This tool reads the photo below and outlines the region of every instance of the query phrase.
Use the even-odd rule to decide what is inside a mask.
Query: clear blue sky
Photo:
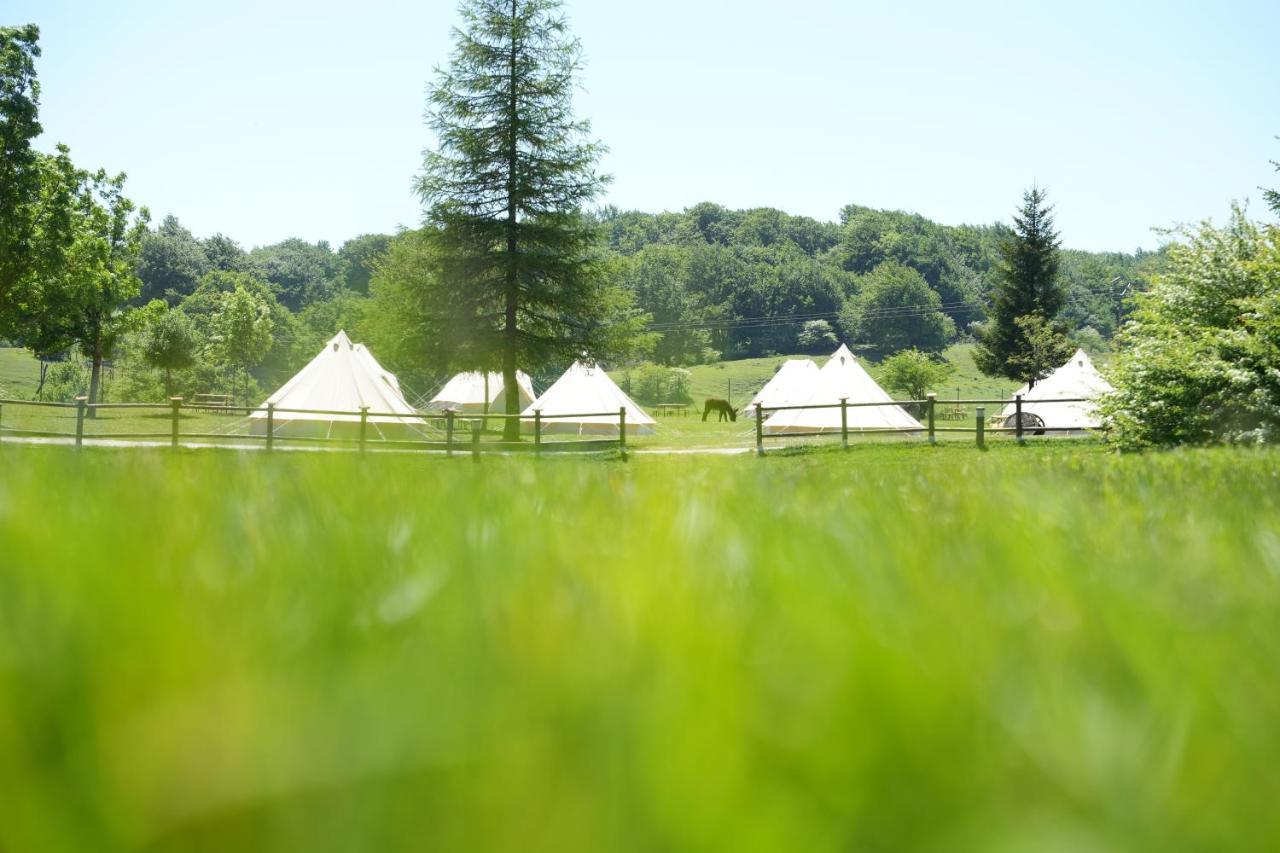
[[[761,2],[568,0],[567,11],[588,57],[577,108],[611,150],[601,166],[615,177],[606,201],[625,209],[676,210],[706,199],[733,207],[768,206],[833,221],[846,203],[911,210],[948,224],[1006,221],[1025,187],[1036,182],[1049,188],[1066,246],[1126,250],[1159,245],[1150,228],[1226,215],[1231,199],[1259,198],[1258,185],[1280,185],[1268,161],[1280,155],[1280,2],[1203,2],[851,2],[844,0]],[[425,85],[447,59],[457,6],[452,0],[220,0],[216,3],[147,0],[5,0],[0,17],[6,23],[37,22],[42,28],[43,143],[67,142],[79,164],[129,172],[129,195],[160,217],[171,212],[201,236],[221,231],[249,246],[295,236],[337,244],[354,235],[417,226],[421,210],[409,187],[431,138],[422,121]]]

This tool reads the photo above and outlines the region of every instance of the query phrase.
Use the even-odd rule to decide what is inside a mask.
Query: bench
[[[192,401],[192,405],[196,407],[215,408],[222,408],[227,409],[231,407],[232,401],[232,396],[224,394],[195,394]]]

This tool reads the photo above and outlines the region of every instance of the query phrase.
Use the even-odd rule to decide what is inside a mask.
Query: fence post
[[[763,445],[763,428],[764,414],[762,404],[757,403],[756,410],[755,426],[756,440],[756,451],[758,456],[763,457],[765,453]]]
[[[1023,396],[1019,393],[1015,398],[1015,419],[1016,417],[1015,432],[1017,441],[1020,445],[1024,443],[1023,417],[1022,410]]]
[[[170,397],[171,413],[171,449],[177,449],[179,445],[179,426],[180,410],[183,399],[182,397]]]
[[[77,406],[77,416],[75,440],[76,447],[82,446],[84,427],[85,407],[88,398],[85,396],[78,396],[75,398]]]
[[[626,413],[625,405],[619,408],[619,442],[620,452],[622,461],[627,461]]]
[[[448,408],[445,413],[446,427],[446,453],[447,457],[453,457],[454,415],[454,409]]]
[[[478,464],[480,461],[480,446],[481,424],[481,420],[473,420],[471,426],[471,449],[473,462]]]
[[[267,419],[266,450],[271,453],[273,449],[274,431],[274,414],[275,404],[272,402],[267,402]]]
[[[936,393],[928,393],[926,396],[927,420],[928,440],[929,444],[935,444],[936,440],[935,423]]]
[[[366,450],[367,428],[368,406],[362,406],[360,412],[359,450],[363,454]]]
[[[848,436],[847,413],[847,398],[841,398],[840,404],[841,426],[841,441],[843,449],[848,449]]]
[[[979,405],[976,409],[975,423],[976,429],[976,441],[978,449],[985,449],[985,407]]]
[[[539,409],[535,409],[534,414],[534,435],[535,455],[541,455],[541,413]]]
[[[3,409],[3,404],[0,404],[0,441],[3,437],[3,427],[2,423]]]

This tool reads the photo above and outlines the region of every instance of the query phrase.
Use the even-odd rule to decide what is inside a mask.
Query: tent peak
[[[845,344],[841,344],[839,348],[830,356],[830,361],[837,361],[842,365],[849,361],[856,361],[852,353]]]
[[[337,352],[344,347],[349,350],[354,350],[355,346],[345,331],[341,329],[326,345],[326,349],[331,348],[333,352]]]

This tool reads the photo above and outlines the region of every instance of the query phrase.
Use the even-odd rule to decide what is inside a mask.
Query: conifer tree
[[[977,367],[988,375],[1004,377],[1031,385],[1070,358],[1070,346],[1061,327],[1055,320],[1065,301],[1065,293],[1058,280],[1060,236],[1055,232],[1051,206],[1047,205],[1047,192],[1037,187],[1024,192],[1023,205],[1014,219],[1013,233],[1001,245],[991,316],[980,336],[975,356]]]
[[[420,296],[424,332],[438,337],[439,368],[502,371],[506,388],[515,388],[517,366],[527,370],[586,354],[597,357],[621,325],[636,322],[625,301],[606,281],[595,228],[580,210],[600,192],[606,180],[594,171],[603,146],[589,139],[590,124],[573,117],[572,93],[581,62],[580,43],[570,34],[558,0],[463,0],[463,26],[454,33],[456,45],[447,70],[441,70],[429,93],[428,122],[437,137],[437,149],[427,153],[417,189],[427,208],[425,260],[432,266]],[[506,395],[506,414],[518,414],[519,395]],[[509,419],[505,437],[519,438],[519,422]]]

